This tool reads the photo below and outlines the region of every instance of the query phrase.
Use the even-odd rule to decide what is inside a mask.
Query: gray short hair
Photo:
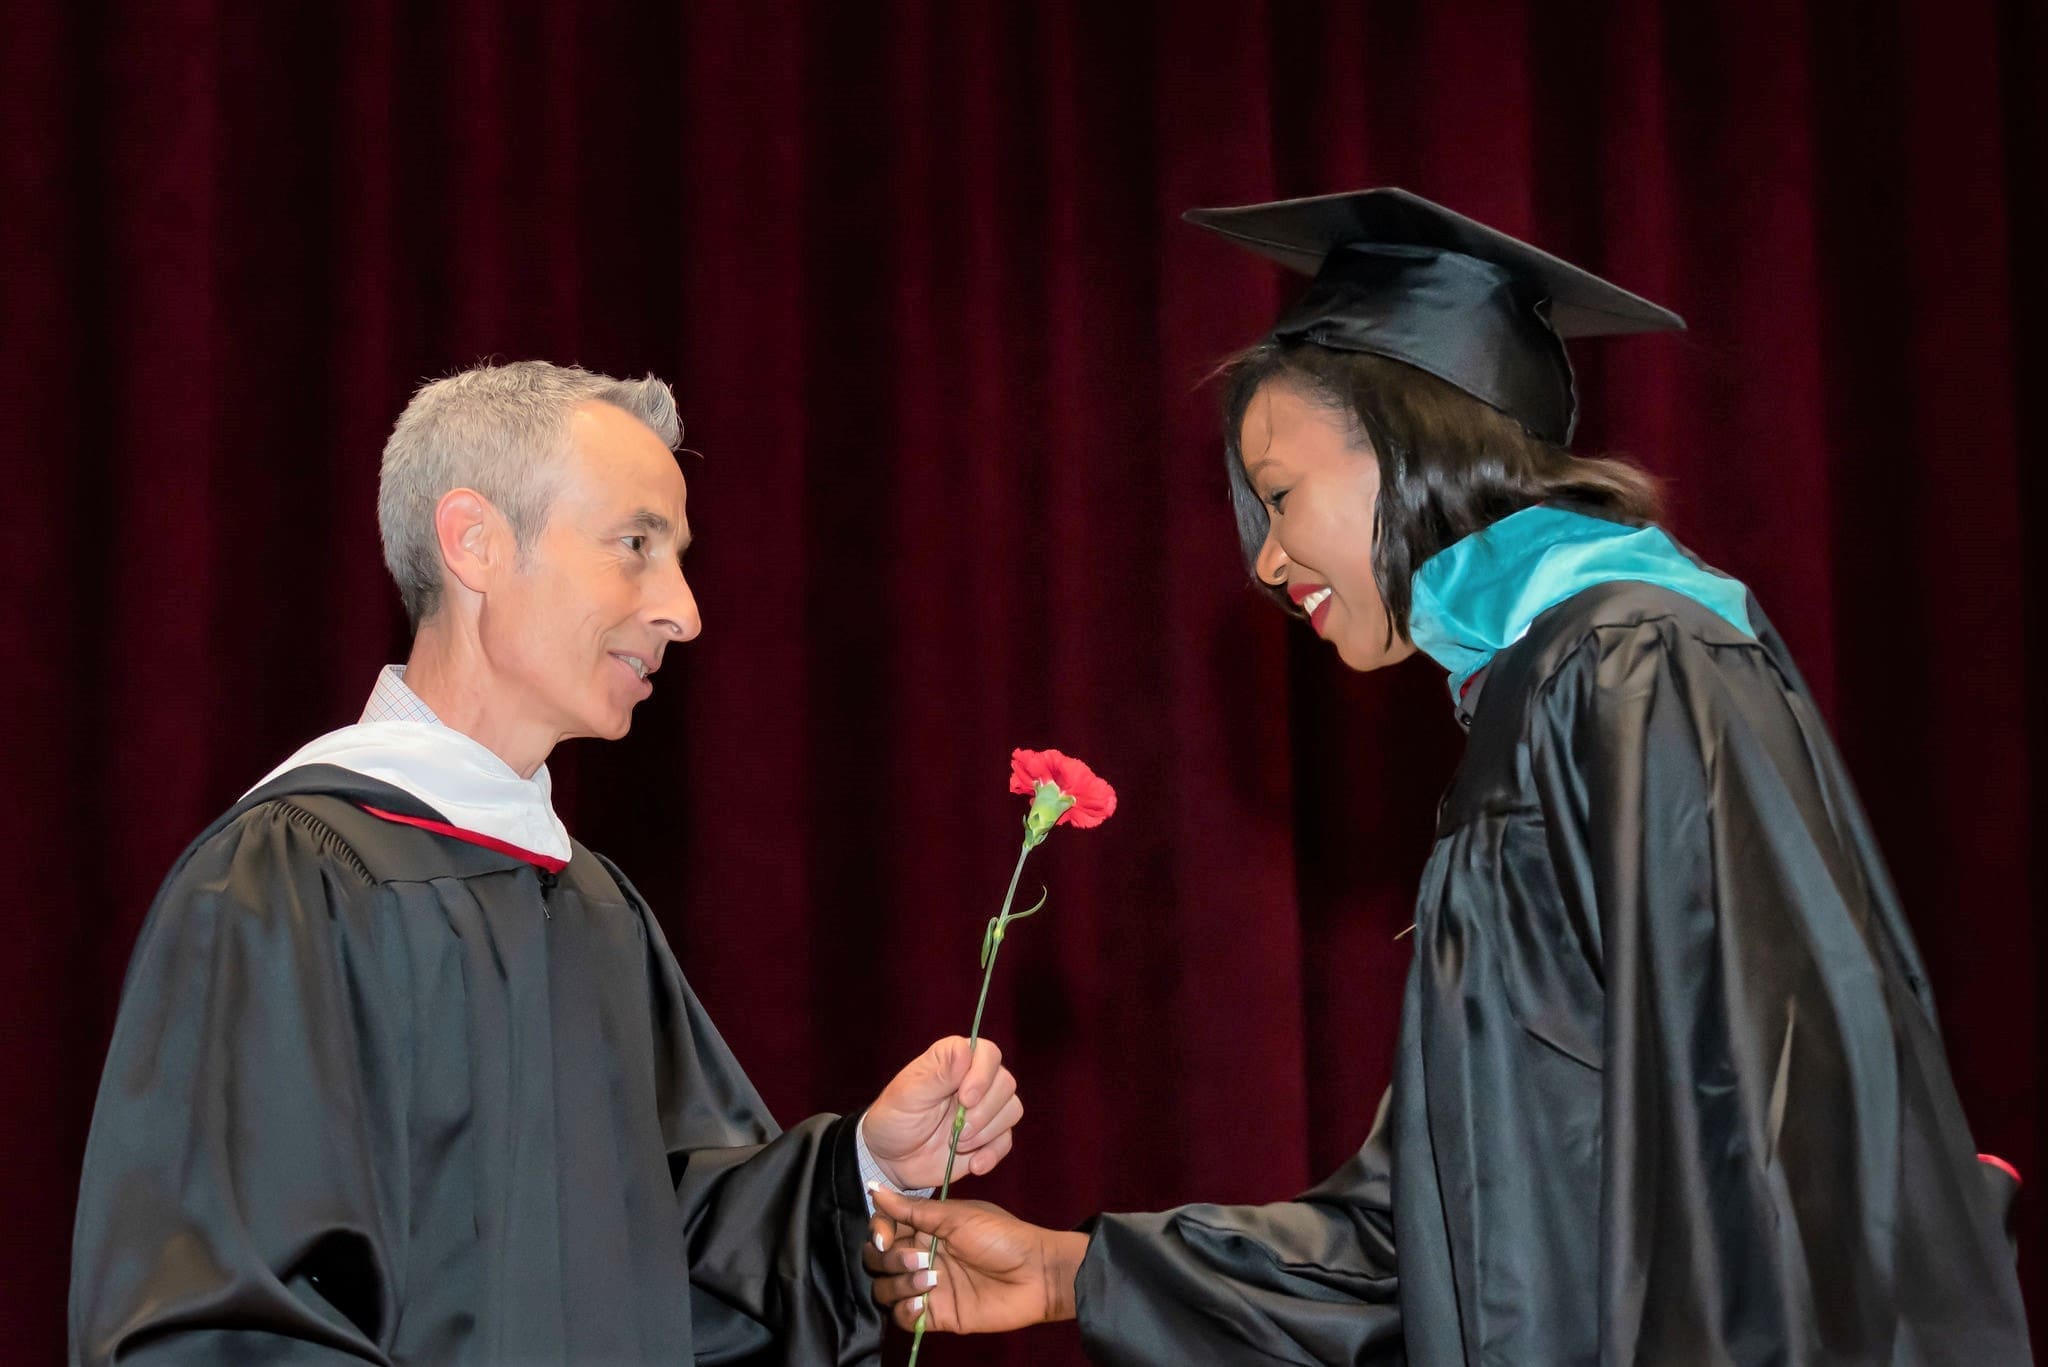
[[[608,403],[639,419],[673,451],[681,440],[681,426],[670,386],[653,375],[630,381],[536,360],[476,367],[423,385],[401,414],[383,451],[377,513],[385,558],[415,628],[439,609],[444,569],[434,522],[435,507],[448,490],[475,488],[507,517],[523,552],[544,526],[558,483],[558,457],[564,453],[569,416],[579,405],[594,401]]]

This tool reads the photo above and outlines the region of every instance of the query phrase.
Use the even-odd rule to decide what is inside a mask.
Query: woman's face
[[[1413,644],[1392,633],[1372,566],[1374,518],[1379,485],[1378,463],[1368,444],[1339,417],[1282,381],[1259,389],[1248,406],[1239,436],[1246,477],[1268,509],[1268,532],[1255,564],[1262,581],[1283,586],[1318,634],[1333,644],[1345,665],[1367,672],[1399,662],[1416,652]]]

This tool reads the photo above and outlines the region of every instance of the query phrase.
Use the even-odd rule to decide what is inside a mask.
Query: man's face
[[[627,734],[633,706],[652,693],[651,677],[669,644],[693,639],[701,629],[698,609],[679,562],[689,539],[684,480],[672,452],[641,422],[611,405],[593,402],[581,406],[571,417],[569,446],[545,525],[517,565],[487,593],[479,621],[480,640],[495,677],[512,689],[511,706],[525,722],[552,729],[560,740],[583,735],[615,739]]]

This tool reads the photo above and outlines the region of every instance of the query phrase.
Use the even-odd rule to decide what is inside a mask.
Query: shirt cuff
[[[870,1218],[875,1214],[873,1200],[867,1193],[868,1183],[879,1183],[903,1194],[918,1198],[926,1198],[932,1194],[934,1188],[907,1189],[900,1188],[889,1178],[871,1153],[865,1138],[865,1112],[856,1128],[855,1141],[856,1157],[862,1179],[863,1195]]]

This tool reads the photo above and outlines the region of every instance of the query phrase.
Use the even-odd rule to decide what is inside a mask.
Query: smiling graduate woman
[[[1742,584],[1699,563],[1656,526],[1657,488],[1640,470],[1568,452],[1577,401],[1562,338],[1676,329],[1677,316],[1531,247],[1397,189],[1194,213],[1191,220],[1315,277],[1304,298],[1225,371],[1227,464],[1244,552],[1258,579],[1360,671],[1425,653],[1448,672],[1450,699],[1470,733],[1422,883],[1393,1084],[1359,1153],[1325,1183],[1292,1202],[1099,1217],[1079,1232],[1042,1230],[987,1204],[879,1199],[876,1295],[906,1324],[925,1311],[939,1330],[981,1332],[1076,1315],[1091,1356],[1116,1365],[1225,1362],[2010,1364],[2031,1361],[2006,1218],[2015,1178],[1977,1154],[1951,1080],[1919,955],[1844,768],[1785,647]],[[936,1278],[904,1226],[945,1239]]]

